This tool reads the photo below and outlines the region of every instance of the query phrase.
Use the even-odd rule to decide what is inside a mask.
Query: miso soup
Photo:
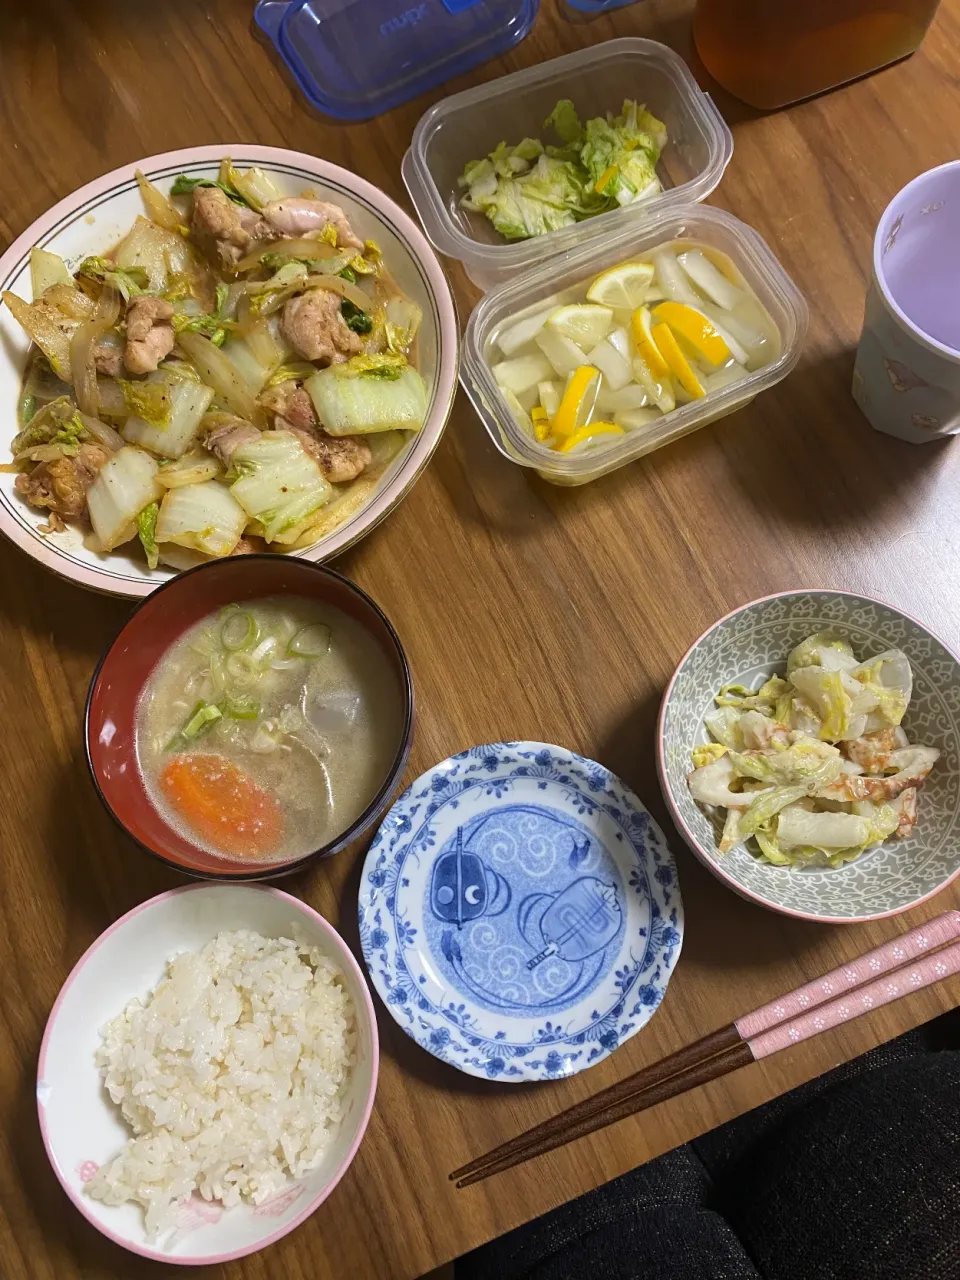
[[[403,700],[396,676],[376,640],[355,620],[335,608],[303,598],[283,596],[233,604],[193,626],[164,654],[145,685],[137,710],[137,757],[148,795],[168,823],[193,843],[222,856],[272,862],[302,857],[337,838],[362,814],[385,780],[401,743]]]

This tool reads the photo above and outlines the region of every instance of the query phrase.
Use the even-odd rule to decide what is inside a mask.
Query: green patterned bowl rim
[[[956,680],[960,685],[960,659],[950,646],[913,615],[880,598],[832,587],[794,588],[756,598],[732,610],[713,623],[691,644],[679,662],[664,692],[657,724],[657,767],[662,794],[675,825],[696,857],[720,880],[740,896],[767,908],[796,918],[826,923],[857,923],[888,918],[913,909],[946,889],[960,874],[960,840],[956,841],[956,866],[933,887],[891,908],[854,915],[796,909],[755,891],[745,885],[719,861],[715,847],[707,848],[685,819],[675,799],[669,776],[665,750],[665,734],[667,718],[677,682],[698,648],[719,629],[738,616],[781,599],[802,599],[826,596],[843,597],[851,601],[888,610],[916,628],[922,635],[941,648],[954,665]],[[959,716],[954,726],[960,725]]]

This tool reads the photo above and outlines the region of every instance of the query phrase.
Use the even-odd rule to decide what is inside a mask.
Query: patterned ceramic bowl
[[[350,950],[330,924],[304,902],[276,889],[234,885],[197,885],[166,892],[139,905],[108,928],[80,958],[64,984],[49,1016],[39,1055],[37,1087],[38,1113],[44,1144],[55,1173],[73,1204],[102,1234],[135,1254],[170,1264],[211,1266],[246,1256],[278,1240],[305,1221],[332,1192],[356,1155],[372,1110],[378,1076],[379,1048],[373,1004],[362,971]],[[346,1085],[344,1119],[317,1167],[259,1206],[243,1203],[230,1209],[195,1196],[178,1208],[176,1230],[154,1242],[146,1238],[143,1210],[132,1202],[111,1206],[86,1194],[84,1188],[102,1163],[116,1155],[131,1132],[103,1088],[94,1056],[100,1042],[99,1028],[120,1013],[134,996],[142,998],[162,979],[168,960],[183,951],[199,950],[221,930],[250,929],[269,937],[290,937],[293,931],[336,961],[353,1004],[357,1030],[357,1059]],[[142,1276],[145,1270],[135,1266],[126,1274]],[[336,1216],[328,1214],[327,1225],[336,1230]]]
[[[57,203],[29,227],[0,258],[0,288],[31,299],[29,252],[36,245],[59,254],[73,267],[90,254],[101,254],[116,243],[144,210],[133,171],[139,167],[165,193],[178,173],[215,179],[221,158],[228,154],[240,168],[256,165],[265,170],[285,194],[297,194],[308,186],[343,207],[360,236],[378,241],[391,274],[401,289],[419,305],[424,317],[418,340],[418,363],[431,395],[423,428],[393,461],[363,506],[315,545],[297,554],[312,561],[326,561],[360,539],[399,503],[427,465],[449,418],[457,385],[458,327],[452,294],[438,258],[412,219],[376,187],[350,172],[314,156],[283,149],[234,143],[190,148],[134,161],[89,183]],[[152,571],[123,546],[108,555],[90,548],[78,528],[45,535],[38,531],[45,515],[27,506],[14,489],[14,474],[0,474],[0,531],[40,563],[82,586],[118,596],[143,597],[176,573],[163,565]],[[30,343],[6,307],[0,307],[0,450],[0,461],[9,461],[8,446],[17,431],[15,408]]]
[[[665,692],[659,720],[658,765],[663,792],[676,824],[695,854],[710,870],[742,896],[783,913],[811,920],[853,922],[898,914],[934,895],[960,874],[960,804],[957,785],[960,774],[960,661],[919,622],[883,602],[840,591],[791,591],[753,601],[718,621],[696,641],[681,661]],[[693,746],[710,740],[702,720],[721,684],[736,680],[748,684],[784,670],[789,651],[809,635],[828,629],[837,630],[864,657],[896,646],[904,651],[913,665],[914,696],[903,724],[912,741],[938,747],[942,755],[919,796],[919,821],[912,837],[886,842],[839,868],[792,869],[772,866],[742,847],[721,856],[717,849],[719,826],[692,800],[686,782]]]

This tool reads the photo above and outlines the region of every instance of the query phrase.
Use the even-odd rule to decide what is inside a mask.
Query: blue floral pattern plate
[[[563,1077],[595,1064],[645,1025],[661,1001],[682,944],[683,912],[674,861],[661,831],[637,797],[607,769],[560,747],[519,741],[478,746],[447,759],[420,777],[391,808],[366,858],[359,898],[360,939],[372,982],[395,1019],[419,1045],[442,1060],[474,1076],[518,1082]]]

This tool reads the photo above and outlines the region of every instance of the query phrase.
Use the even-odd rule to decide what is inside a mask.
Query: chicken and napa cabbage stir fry
[[[362,506],[390,461],[422,425],[429,397],[414,360],[420,309],[393,284],[375,242],[360,240],[341,209],[310,192],[287,199],[258,168],[239,173],[227,158],[216,180],[179,176],[166,197],[138,171],[146,213],[110,253],[81,261],[72,272],[58,255],[35,248],[31,258],[33,302],[5,292],[2,299],[34,343],[18,409],[18,433],[12,443],[16,489],[29,504],[47,513],[43,533],[91,525],[95,544],[105,552],[138,539],[150,566],[188,567],[205,559],[264,549],[293,550],[310,546]]]
[[[789,654],[785,678],[774,676],[755,691],[738,684],[725,685],[716,697],[717,706],[704,719],[714,741],[695,747],[688,783],[693,798],[702,805],[727,810],[719,849],[722,854],[752,839],[764,859],[778,866],[840,865],[893,836],[907,837],[916,826],[918,793],[941,753],[935,748],[911,743],[901,725],[912,694],[912,671],[907,657],[896,648],[860,662],[844,640],[827,632],[809,637]]]

